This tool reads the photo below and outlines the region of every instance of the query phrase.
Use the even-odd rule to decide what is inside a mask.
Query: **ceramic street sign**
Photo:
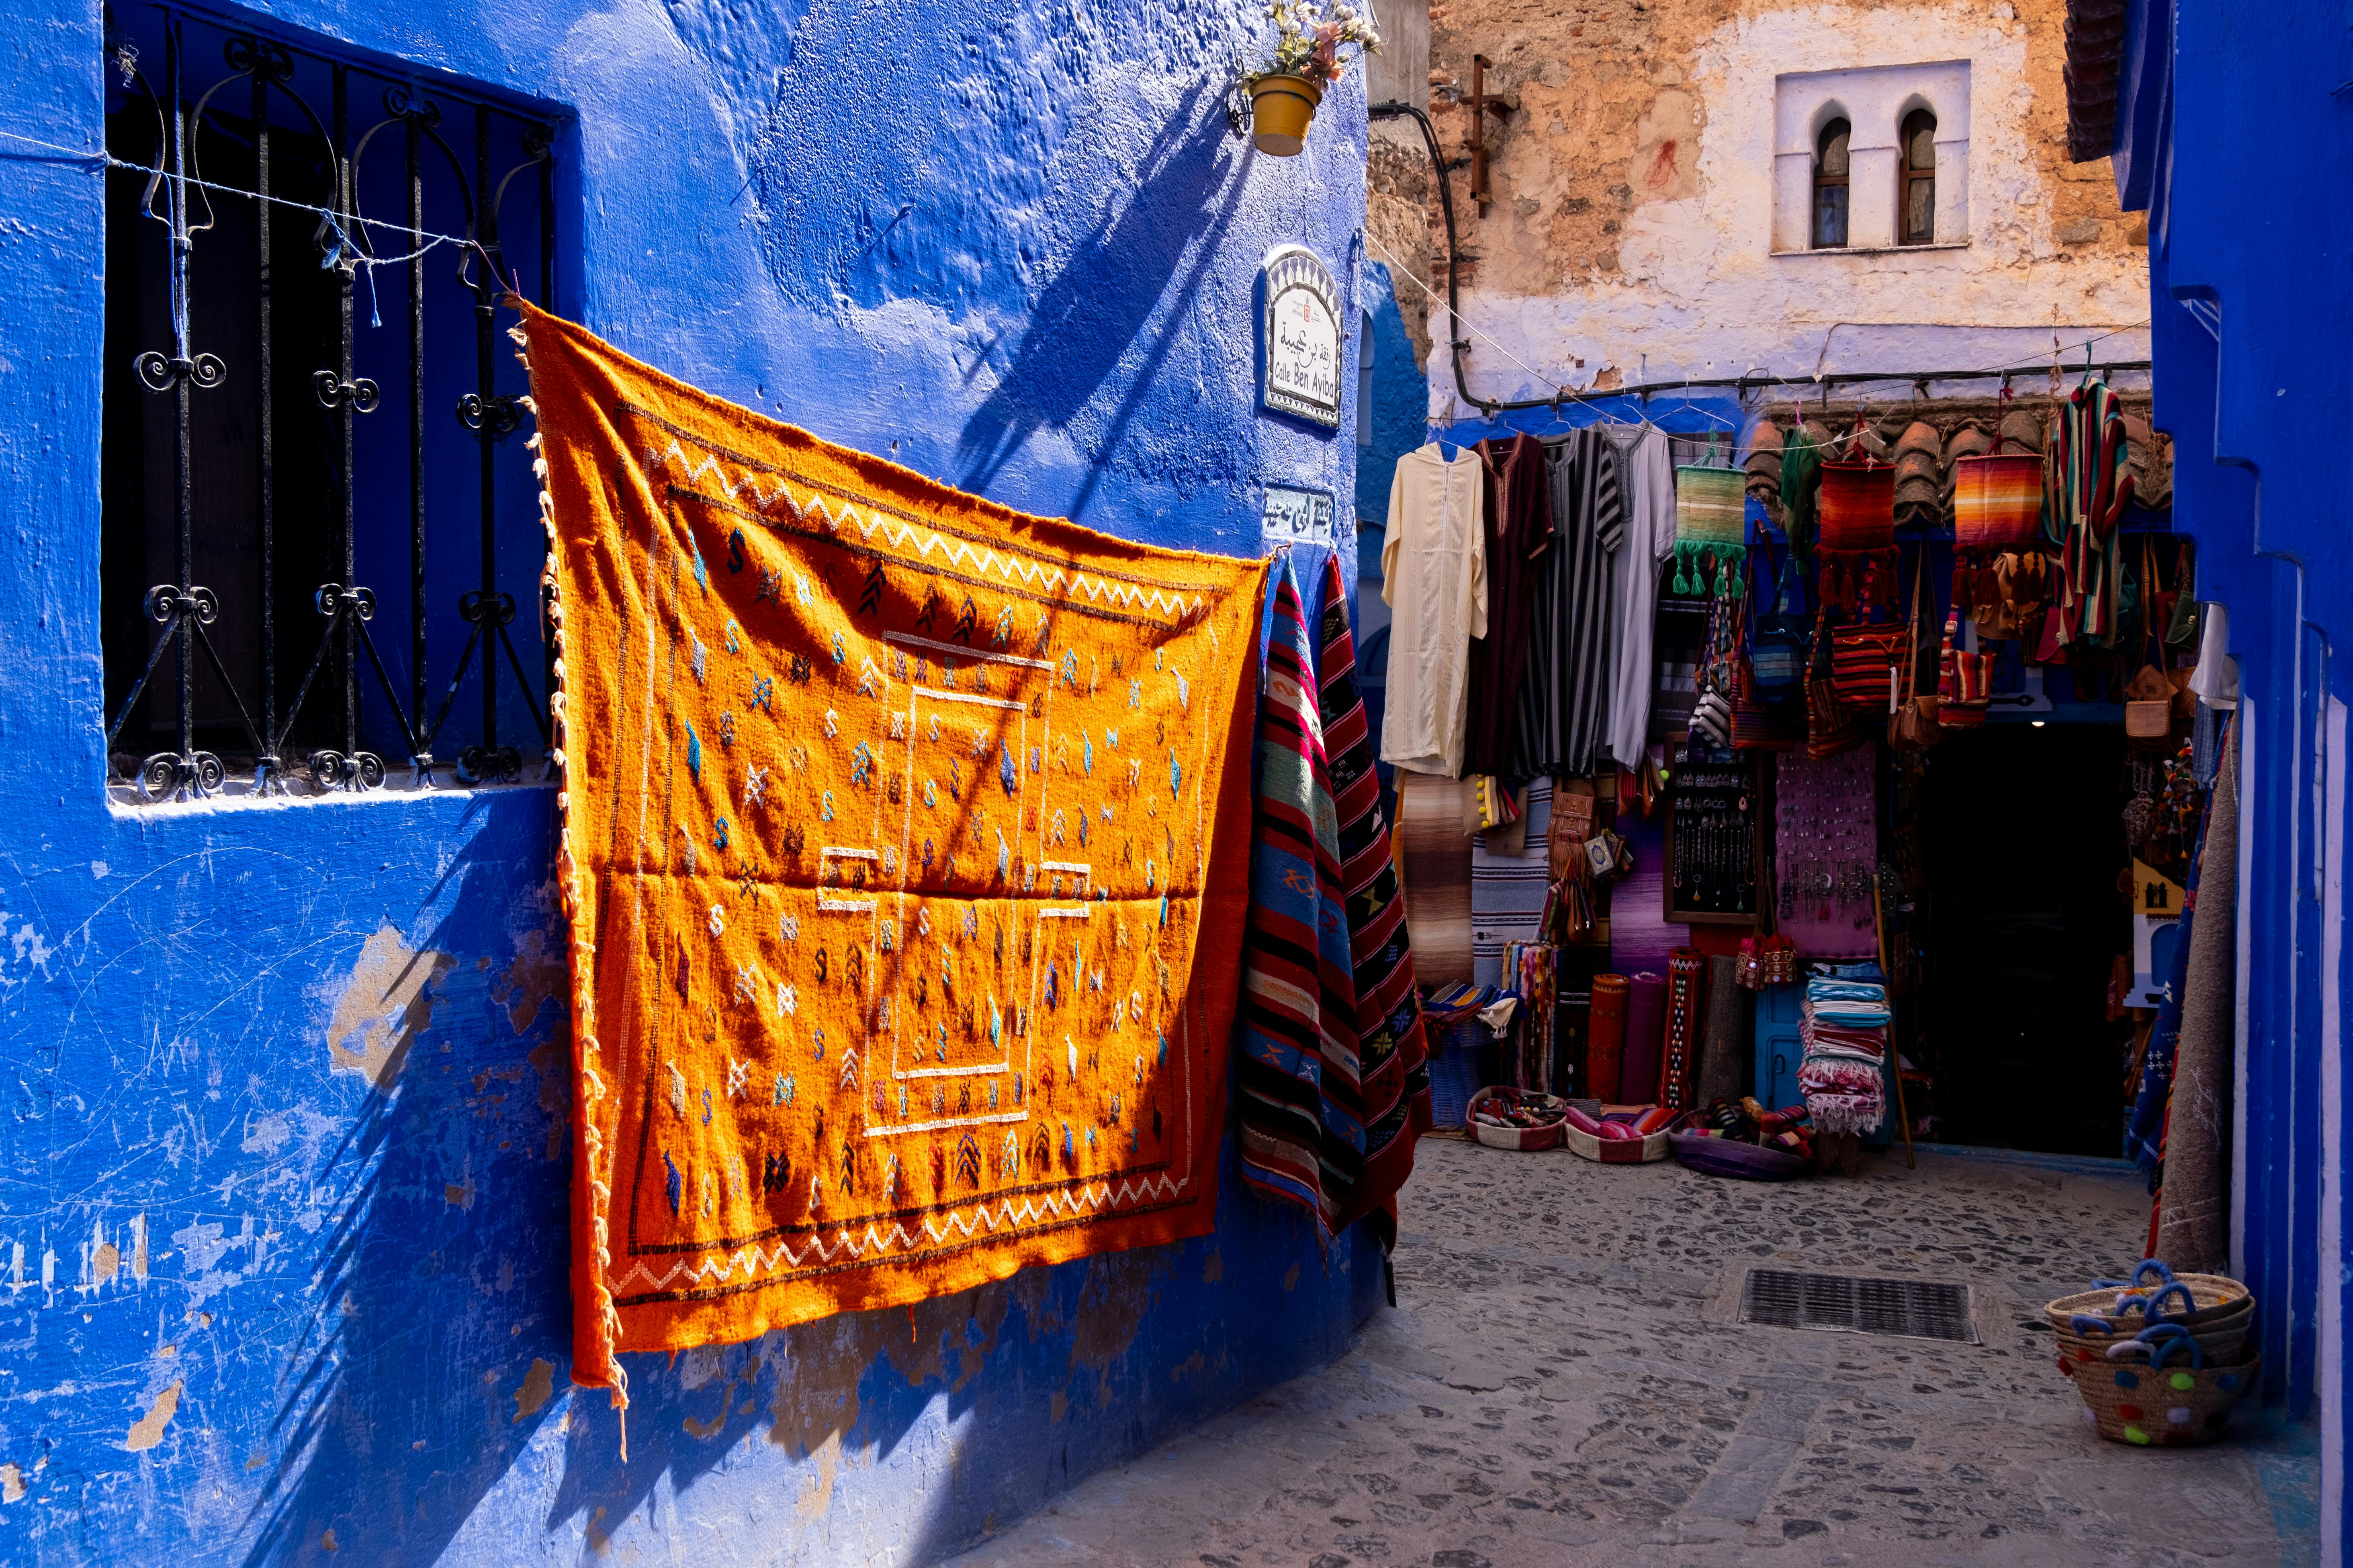
[[[1336,290],[1330,270],[1310,250],[1288,245],[1271,251],[1264,265],[1266,312],[1261,401],[1264,407],[1335,427],[1339,425],[1343,342]]]

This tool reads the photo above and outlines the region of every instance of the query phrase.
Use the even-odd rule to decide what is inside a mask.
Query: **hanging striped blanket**
[[[1328,612],[1324,656],[1335,687],[1329,710],[1341,763],[1336,772],[1327,763],[1325,714],[1297,585],[1286,561],[1278,577],[1260,728],[1259,780],[1252,843],[1251,900],[1245,940],[1240,1049],[1236,1058],[1243,1176],[1255,1188],[1309,1208],[1324,1242],[1347,1222],[1386,1204],[1410,1169],[1413,1138],[1430,1124],[1429,1087],[1410,957],[1377,792],[1335,567],[1326,579],[1326,604],[1337,605],[1340,641],[1334,647]]]
[[[1335,558],[1325,556],[1317,694],[1336,827],[1356,1008],[1357,1092],[1364,1151],[1353,1199],[1341,1208],[1341,1225],[1388,1205],[1410,1173],[1415,1142],[1433,1123],[1425,1032],[1418,995],[1413,954],[1376,770],[1376,750],[1356,680],[1354,647],[1345,588]]]

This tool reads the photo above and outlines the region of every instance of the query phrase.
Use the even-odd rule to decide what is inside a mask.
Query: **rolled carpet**
[[[1736,1101],[1745,1091],[1750,1036],[1750,1005],[1747,993],[1738,985],[1739,960],[1730,955],[1714,955],[1709,959],[1707,1006],[1694,1101],[1705,1107],[1720,1100]]]
[[[1656,1102],[1672,1112],[1692,1109],[1706,996],[1706,955],[1695,948],[1677,947],[1671,953],[1667,990],[1667,1015]]]
[[[1620,1103],[1622,1080],[1622,1058],[1627,1037],[1629,1005],[1629,979],[1621,974],[1607,973],[1596,976],[1592,983],[1587,1051],[1588,1075],[1578,1092],[1606,1103]]]
[[[1398,815],[1398,834],[1406,915],[1418,983],[1426,986],[1461,983],[1472,980],[1472,845],[1461,826],[1465,787],[1461,781],[1399,769],[1396,773]]]
[[[2157,1252],[2179,1269],[2225,1273],[2230,1260],[2228,1184],[2234,1079],[2235,906],[2238,836],[2237,745],[2234,732],[2225,742],[2214,784],[2195,882],[2196,919],[2190,932],[2181,1025],[2167,1115]]]
[[[1621,1060],[1620,1090],[1625,1104],[1655,1103],[1659,1089],[1667,1005],[1667,981],[1656,973],[1643,972],[1630,978],[1625,1041]]]

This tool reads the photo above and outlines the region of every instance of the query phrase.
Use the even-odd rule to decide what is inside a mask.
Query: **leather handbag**
[[[1807,685],[1807,754],[1818,760],[1849,751],[1862,741],[1865,732],[1857,716],[1842,703],[1831,670],[1831,636],[1826,623],[1818,620]]]
[[[2173,721],[2173,689],[2163,673],[2149,666],[2143,666],[2127,684],[2125,706],[2125,728],[2127,740],[2136,742],[2156,742],[2158,750],[2170,737]]]
[[[1582,847],[1591,833],[1595,823],[1595,796],[1571,793],[1556,784],[1547,837],[1547,862],[1548,880],[1556,882],[1569,875],[1572,865],[1582,860]]]

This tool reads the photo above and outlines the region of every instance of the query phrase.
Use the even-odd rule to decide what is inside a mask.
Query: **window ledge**
[[[150,800],[141,795],[135,783],[110,782],[106,788],[109,805],[121,816],[153,818],[159,815],[249,810],[280,810],[349,804],[470,796],[523,789],[554,789],[560,783],[545,775],[549,770],[543,760],[527,755],[522,777],[514,781],[487,780],[470,785],[455,778],[455,759],[444,759],[438,766],[435,783],[419,785],[414,767],[386,766],[383,785],[363,791],[318,791],[306,773],[296,769],[287,776],[290,786],[284,794],[257,792],[249,777],[231,777],[212,795],[190,801]]]
[[[1926,244],[1864,247],[1855,246],[1790,250],[1770,250],[1768,256],[1775,258],[1832,256],[1876,256],[1957,250],[1968,248],[1970,242],[1965,239],[1957,242],[1936,242]]]

